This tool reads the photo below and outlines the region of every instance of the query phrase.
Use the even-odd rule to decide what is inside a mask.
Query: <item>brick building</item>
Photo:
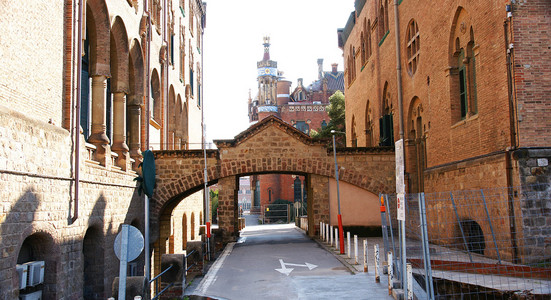
[[[3,1],[0,5],[0,54],[3,70],[0,75],[0,250],[0,299],[17,299],[21,294],[42,293],[42,299],[105,299],[111,296],[111,286],[120,264],[113,251],[113,242],[122,224],[129,224],[144,230],[144,197],[137,194],[136,179],[142,151],[149,149],[161,150],[202,148],[202,83],[201,60],[202,38],[205,21],[205,4],[194,0],[169,1],[149,0],[69,0],[49,1]],[[199,240],[199,224],[203,222],[203,193],[195,193],[172,209],[174,228],[171,237],[167,241],[151,240],[154,244],[166,243],[170,252],[181,252],[187,241]],[[24,287],[19,270],[31,260],[43,264],[44,280],[36,285]],[[129,274],[144,275],[144,253],[129,266]]]
[[[423,1],[355,0],[355,7],[344,28],[338,30],[339,47],[343,48],[345,63],[345,76],[347,145],[369,146],[392,145],[399,139],[404,138],[406,192],[432,192],[518,186],[537,183],[551,187],[551,174],[548,164],[551,154],[551,117],[551,63],[547,58],[551,53],[551,3],[547,0],[525,1],[480,1],[446,0],[435,5],[433,1]],[[551,257],[548,247],[543,246],[551,240],[550,232],[539,234],[534,221],[529,221],[499,229],[513,232],[515,225],[525,237],[535,234],[539,241],[527,246],[520,255],[530,256],[530,247],[545,249],[546,258]],[[495,208],[494,213],[529,216],[532,203],[520,195],[514,206]],[[551,207],[550,200],[545,200],[540,207]],[[551,221],[548,217],[542,221],[548,228]],[[529,186],[517,194],[529,191]]]
[[[318,79],[308,86],[304,85],[303,79],[299,78],[295,89],[291,92],[291,82],[283,78],[277,67],[277,62],[270,59],[270,41],[269,37],[264,37],[264,51],[263,59],[257,62],[258,78],[258,92],[254,99],[249,95],[248,107],[249,121],[255,123],[273,114],[308,135],[311,129],[318,130],[328,124],[330,119],[325,109],[329,104],[329,97],[338,90],[344,91],[344,73],[337,71],[338,64],[332,64],[332,71],[323,71],[323,59],[318,59]],[[304,177],[296,175],[267,174],[251,176],[251,188],[253,196],[252,205],[256,207],[267,205],[279,199],[293,202],[300,201],[304,184]]]

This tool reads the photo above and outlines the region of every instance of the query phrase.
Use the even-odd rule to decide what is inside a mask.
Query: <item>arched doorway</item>
[[[29,285],[24,289],[20,291],[20,295],[25,294],[42,293],[42,299],[57,299],[56,286],[56,270],[58,270],[58,257],[60,252],[55,246],[54,240],[49,234],[42,232],[38,232],[27,237],[23,242],[20,249],[17,260],[17,265],[25,265],[27,269],[27,273],[30,277],[31,273],[30,268],[33,268],[33,276],[28,283],[32,282],[37,285]]]
[[[83,296],[84,299],[100,299],[105,298],[104,291],[104,285],[103,281],[104,275],[103,271],[104,267],[104,258],[102,244],[103,246],[103,235],[101,229],[94,227],[90,227],[86,232],[83,241],[82,253],[83,257]]]

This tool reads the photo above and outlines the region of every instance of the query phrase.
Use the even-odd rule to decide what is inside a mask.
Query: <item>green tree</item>
[[[327,106],[326,110],[330,118],[329,124],[324,128],[320,128],[317,130],[310,130],[310,136],[315,139],[331,139],[332,137],[331,130],[346,132],[345,123],[345,99],[344,94],[340,91],[336,91],[329,99],[330,104]],[[336,145],[340,147],[344,147],[346,143],[344,134],[335,134],[336,141]]]

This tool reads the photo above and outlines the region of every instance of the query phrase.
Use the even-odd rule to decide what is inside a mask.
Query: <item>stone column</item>
[[[109,161],[111,157],[110,152],[109,139],[106,134],[106,77],[102,75],[92,75],[92,115],[91,134],[88,140],[90,143],[96,146],[95,156],[94,159],[98,161],[101,165],[105,166],[110,164]]]
[[[235,176],[230,176],[228,177],[222,178],[218,181],[219,191],[218,223],[222,234],[224,243],[229,242],[236,241],[239,234],[238,222],[237,203],[237,198],[238,178]]]
[[[320,221],[329,222],[330,218],[329,213],[330,213],[329,206],[329,185],[328,178],[323,176],[312,174],[308,174],[306,181],[307,199],[308,231],[308,235],[312,237],[316,235],[316,226]]]
[[[131,168],[127,165],[129,162],[129,149],[126,143],[126,94],[123,92],[115,92],[113,99],[113,137],[112,150],[119,155],[118,159],[117,164],[121,169],[125,171]]]
[[[141,135],[141,109],[140,105],[128,105],[128,129],[128,139],[129,153],[130,157],[134,159],[134,164],[132,167],[135,171],[142,158],[141,151],[140,139]]]

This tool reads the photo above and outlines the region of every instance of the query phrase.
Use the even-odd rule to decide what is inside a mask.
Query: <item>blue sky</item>
[[[343,70],[342,52],[337,46],[337,28],[343,28],[350,14],[354,9],[354,0],[207,0],[207,21],[204,38],[204,90],[205,120],[207,128],[207,139],[230,139],[248,127],[247,102],[250,88],[254,97],[257,87],[256,74],[256,62],[263,58],[263,36],[271,36],[271,59],[277,61],[279,71],[283,71],[286,79],[292,81],[294,89],[298,78],[304,78],[304,84],[308,85],[317,78],[317,58],[324,58],[324,70],[331,70],[331,63],[339,63],[339,71]]]

